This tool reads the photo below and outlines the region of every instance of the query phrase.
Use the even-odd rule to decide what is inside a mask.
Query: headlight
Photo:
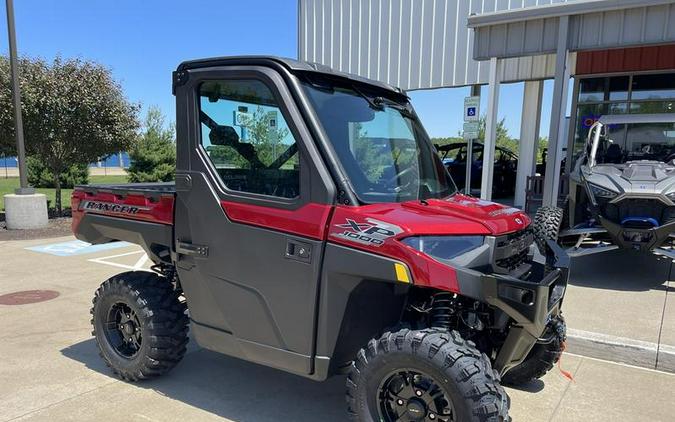
[[[675,202],[675,192],[672,192],[665,195],[670,199],[670,200]]]
[[[588,185],[594,198],[605,199],[611,199],[617,196],[618,193],[600,186],[595,185],[589,182]]]
[[[409,237],[401,240],[403,243],[425,254],[434,258],[445,260],[451,259],[476,248],[482,245],[484,241],[484,236],[420,236],[416,237]]]

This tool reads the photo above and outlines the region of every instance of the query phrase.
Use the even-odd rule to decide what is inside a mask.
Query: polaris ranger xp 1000
[[[566,330],[560,310],[568,278],[567,256],[554,242],[548,242],[545,255],[535,254],[529,217],[518,210],[459,194],[403,92],[387,85],[340,73],[313,64],[268,57],[235,57],[192,61],[181,64],[172,77],[177,109],[177,165],[175,183],[78,186],[73,194],[73,229],[78,239],[93,243],[124,240],[140,244],[154,263],[153,272],[136,271],[119,274],[104,282],[95,294],[92,315],[95,338],[103,359],[121,379],[133,381],[159,376],[174,367],[185,354],[189,325],[196,343],[205,348],[317,380],[347,373],[348,415],[361,421],[508,421],[509,399],[499,381],[519,384],[544,375],[560,357]]]

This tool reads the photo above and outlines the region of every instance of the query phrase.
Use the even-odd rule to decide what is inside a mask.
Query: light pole
[[[20,180],[20,188],[16,189],[15,194],[22,195],[34,194],[35,190],[28,185],[26,168],[25,149],[21,105],[21,96],[19,80],[19,72],[17,54],[14,15],[13,0],[6,0],[7,23],[9,44],[12,92],[15,118],[15,129],[19,172]]]
[[[6,0],[7,20],[9,44],[12,91],[14,109],[18,164],[20,177],[20,187],[15,190],[15,194],[4,194],[6,228],[10,230],[31,229],[42,228],[48,226],[48,216],[46,196],[42,194],[37,194],[33,188],[28,185],[26,168],[24,138],[21,108],[21,100],[15,31],[13,1]]]

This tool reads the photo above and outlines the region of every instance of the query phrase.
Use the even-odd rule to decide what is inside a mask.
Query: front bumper
[[[675,233],[675,222],[662,225],[657,227],[645,229],[631,228],[627,228],[621,225],[611,221],[599,215],[598,220],[607,231],[613,243],[622,248],[636,250],[642,252],[647,252],[659,247],[670,237],[671,233]]]
[[[559,314],[569,278],[569,259],[565,251],[552,241],[549,240],[545,263],[532,262],[530,277],[526,280],[503,274],[487,274],[464,268],[457,270],[458,280],[462,294],[486,303],[502,311],[514,321],[509,330],[507,337],[492,366],[502,373],[522,362],[534,345],[544,332],[551,317]]]

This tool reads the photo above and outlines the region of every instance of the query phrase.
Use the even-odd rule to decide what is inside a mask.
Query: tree
[[[277,111],[266,111],[259,105],[254,113],[245,121],[249,136],[249,141],[254,145],[258,157],[263,164],[268,165],[274,162],[279,155],[284,152],[288,145],[283,144],[284,139],[288,136],[289,132],[288,128],[280,128],[278,124],[279,117],[277,115]],[[270,120],[275,120],[275,125],[270,124]]]
[[[119,84],[112,77],[110,70],[97,63],[85,60],[56,58],[52,63],[41,59],[23,58],[19,61],[23,119],[27,154],[37,158],[53,176],[56,191],[55,206],[58,215],[62,214],[61,195],[61,174],[75,164],[85,165],[102,157],[128,149],[136,139],[138,105],[130,103],[125,97]],[[14,142],[14,115],[11,97],[9,61],[6,57],[0,57],[0,145],[10,149]]]
[[[278,126],[280,116],[277,110],[266,110],[259,105],[254,112],[242,118],[248,134],[247,139],[238,142],[249,143],[255,148],[255,155],[265,167],[275,162],[290,146],[287,138],[290,132],[287,128]],[[250,169],[252,164],[231,145],[211,145],[206,148],[210,158],[216,165],[229,168]],[[293,168],[298,162],[298,155],[295,154],[282,164],[282,168]]]
[[[155,182],[165,182],[174,180],[175,176],[176,160],[175,132],[173,125],[166,126],[164,116],[158,107],[154,106],[149,108],[145,119],[143,131],[139,139],[130,152],[131,163],[129,169],[129,180],[134,183]]]
[[[512,138],[509,134],[505,124],[505,119],[501,119],[501,120],[497,122],[496,129],[496,145],[507,149],[515,153],[517,153],[519,149],[519,143],[517,139]],[[479,122],[479,138],[483,143],[485,139],[486,125],[486,117],[481,115]]]
[[[459,136],[453,137],[435,137],[431,138],[432,143],[435,145],[441,146],[449,144],[466,142],[463,138],[462,134],[460,132]]]

